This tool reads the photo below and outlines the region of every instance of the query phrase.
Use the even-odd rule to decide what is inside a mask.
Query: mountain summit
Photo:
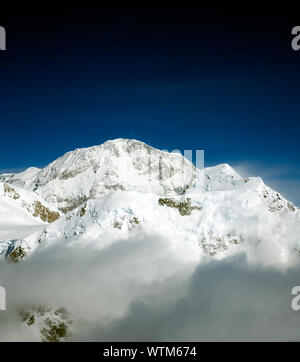
[[[142,142],[136,140],[116,139],[94,147],[78,149],[67,153],[41,170],[31,168],[19,174],[1,176],[3,181],[35,192],[51,204],[55,205],[63,212],[71,211],[88,199],[99,198],[117,190],[127,191],[150,192],[165,196],[178,195],[182,193],[185,187],[189,186],[197,174],[197,170],[189,161],[179,154],[163,152],[149,146]]]
[[[0,176],[2,181],[34,192],[39,195],[47,202],[57,207],[63,212],[71,211],[89,199],[100,198],[116,190],[127,191],[150,192],[163,196],[177,196],[197,187],[197,191],[223,190],[240,187],[243,183],[243,179],[228,165],[224,164],[204,170],[207,178],[203,179],[203,171],[196,168],[193,164],[180,154],[161,151],[137,140],[121,139],[107,141],[103,145],[87,148],[77,149],[67,153],[42,169],[30,168],[21,173],[4,175]]]

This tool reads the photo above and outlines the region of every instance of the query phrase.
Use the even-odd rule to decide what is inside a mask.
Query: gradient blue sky
[[[101,144],[108,139],[120,138],[135,138],[162,149],[205,149],[206,165],[228,162],[247,175],[260,175],[270,184],[300,206],[299,130],[300,53],[291,49],[291,30],[300,18],[292,9],[273,11],[261,9],[254,10],[226,8],[175,8],[145,9],[141,8],[61,9],[49,5],[43,9],[8,9],[0,14],[0,25],[5,26],[7,33],[7,52],[0,52],[0,117],[1,123],[0,170],[20,170],[30,166],[42,167],[71,149]]]

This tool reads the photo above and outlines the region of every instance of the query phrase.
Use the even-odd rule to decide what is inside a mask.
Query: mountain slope
[[[0,182],[0,255],[7,256],[7,251],[11,249],[11,253],[16,248],[12,247],[18,240],[22,240],[32,235],[39,234],[43,230],[43,226],[55,221],[60,217],[60,212],[53,206],[44,201],[41,197],[34,193],[8,184]]]
[[[68,213],[53,223],[44,227],[41,231],[21,240],[15,240],[8,251],[8,255],[17,250],[17,255],[30,254],[38,248],[42,250],[51,246],[55,245],[59,248],[60,243],[75,248],[89,248],[96,251],[104,249],[120,241],[125,241],[132,237],[161,237],[170,239],[175,249],[187,257],[197,259],[207,256],[211,256],[223,258],[236,252],[245,251],[251,259],[257,254],[260,247],[269,250],[270,260],[266,259],[265,263],[284,263],[296,250],[300,250],[299,241],[285,238],[299,224],[300,216],[298,210],[291,210],[288,203],[282,199],[278,208],[270,209],[260,189],[241,190],[205,192],[200,194],[186,195],[169,198],[164,198],[152,193],[140,193],[133,191],[117,191],[99,199],[89,200],[76,209]]]

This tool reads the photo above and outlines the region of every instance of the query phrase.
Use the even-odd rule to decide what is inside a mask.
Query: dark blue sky
[[[5,26],[7,33],[7,52],[0,52],[0,117],[1,123],[0,170],[21,169],[31,166],[42,167],[67,151],[80,147],[92,146],[114,138],[135,138],[162,149],[205,149],[206,165],[227,162],[252,175],[260,174],[272,185],[300,204],[299,130],[300,53],[291,49],[291,29],[300,22],[299,12],[289,9],[196,8],[142,8],[62,9],[50,6],[36,9],[6,9],[0,16],[0,25]]]

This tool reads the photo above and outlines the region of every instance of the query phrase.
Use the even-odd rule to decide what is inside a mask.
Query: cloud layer
[[[16,317],[16,309],[23,305],[47,305],[55,307],[64,306],[70,311],[74,319],[84,321],[78,329],[74,328],[72,340],[99,341],[176,341],[286,340],[293,341],[300,339],[300,312],[293,311],[291,307],[291,291],[294,286],[300,284],[299,267],[288,267],[283,271],[270,266],[248,263],[245,251],[223,260],[212,259],[204,259],[198,264],[192,259],[182,257],[186,245],[182,245],[182,250],[172,248],[172,241],[156,236],[149,237],[144,235],[127,240],[122,240],[101,251],[83,247],[71,248],[61,242],[45,250],[38,251],[28,260],[17,265],[7,264],[0,265],[1,284],[6,287],[8,299],[8,312],[0,313],[0,340],[36,340],[29,328],[25,328]]]

